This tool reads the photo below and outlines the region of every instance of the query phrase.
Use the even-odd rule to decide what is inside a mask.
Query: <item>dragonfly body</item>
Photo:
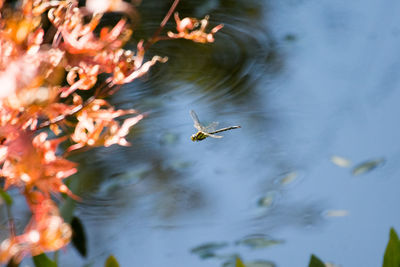
[[[204,140],[208,136],[200,131],[196,132],[198,133],[192,135],[191,138],[191,139],[193,142],[198,141]]]
[[[218,138],[222,138],[222,136],[215,134],[222,132],[234,129],[241,128],[241,126],[232,126],[224,128],[217,130],[213,129],[219,124],[215,122],[206,127],[200,124],[200,122],[196,114],[192,109],[190,113],[194,122],[194,126],[198,131],[197,133],[192,135],[191,138],[192,142],[204,140],[208,137]]]

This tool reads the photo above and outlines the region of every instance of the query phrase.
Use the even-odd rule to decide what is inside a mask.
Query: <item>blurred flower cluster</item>
[[[130,145],[125,138],[131,128],[144,117],[134,110],[117,110],[103,98],[115,93],[122,84],[129,83],[147,73],[151,67],[158,62],[166,62],[166,58],[155,56],[146,61],[145,52],[148,46],[160,40],[182,38],[202,43],[215,41],[213,36],[223,25],[216,26],[210,33],[204,32],[209,18],[199,21],[190,17],[180,20],[176,12],[175,17],[178,33],[169,32],[164,38],[158,34],[147,42],[139,41],[136,51],[124,49],[124,44],[129,41],[132,33],[128,21],[132,21],[136,11],[132,5],[123,1],[86,1],[86,6],[79,6],[78,1],[28,0],[7,2],[0,0],[0,177],[3,181],[4,189],[15,188],[23,195],[32,214],[32,218],[22,234],[18,235],[11,230],[9,238],[0,242],[0,263],[5,263],[12,259],[18,263],[25,256],[39,254],[60,249],[69,243],[72,233],[70,226],[60,215],[55,198],[61,201],[60,192],[79,201],[79,197],[73,194],[62,180],[77,172],[77,164],[65,158],[69,152],[87,147],[118,145]],[[127,19],[121,19],[115,25],[108,27],[99,27],[104,12],[122,12],[127,13]],[[69,145],[62,155],[59,145],[64,142]],[[91,90],[90,96],[83,97],[79,92],[83,90]],[[128,117],[121,121],[120,116]],[[99,74],[105,74],[100,80]]]

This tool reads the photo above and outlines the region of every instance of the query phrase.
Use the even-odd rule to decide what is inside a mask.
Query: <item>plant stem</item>
[[[160,38],[159,36],[161,32],[170,18],[172,14],[176,8],[179,2],[179,0],[175,0],[171,6],[168,12],[160,24],[160,26],[157,30],[153,35],[153,37],[149,39],[149,40],[144,47],[144,50],[146,50],[153,44],[159,40],[160,40]]]

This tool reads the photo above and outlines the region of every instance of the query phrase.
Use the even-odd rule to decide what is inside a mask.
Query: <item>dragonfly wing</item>
[[[212,132],[214,132],[219,124],[218,122],[212,122],[212,123],[205,127],[203,127],[203,130],[209,133]]]
[[[204,133],[204,134],[210,137],[217,138],[222,138],[223,136],[213,134],[207,133],[202,132]]]
[[[190,114],[194,122],[194,126],[197,130],[202,131],[204,128],[200,123],[199,119],[197,115],[194,111],[195,110],[190,110]]]

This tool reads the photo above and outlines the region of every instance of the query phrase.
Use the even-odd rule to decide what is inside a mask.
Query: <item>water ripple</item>
[[[140,87],[133,91],[139,90],[145,93],[141,96],[154,96],[161,92],[165,94],[172,91],[187,94],[197,94],[197,99],[203,98],[216,101],[222,97],[235,98],[248,94],[261,78],[280,69],[281,62],[278,49],[267,28],[261,26],[260,18],[249,19],[249,14],[235,14],[221,8],[210,14],[210,18],[208,30],[220,23],[224,24],[224,28],[217,33],[215,43],[207,44],[199,44],[184,40],[163,41],[153,46],[147,56],[157,55],[169,57],[169,62],[153,67],[149,76],[141,80]],[[143,17],[138,36],[142,37],[144,32],[150,34],[158,28],[158,24],[154,22],[160,14],[152,15],[148,17]],[[173,24],[171,20],[166,30],[170,30]]]

